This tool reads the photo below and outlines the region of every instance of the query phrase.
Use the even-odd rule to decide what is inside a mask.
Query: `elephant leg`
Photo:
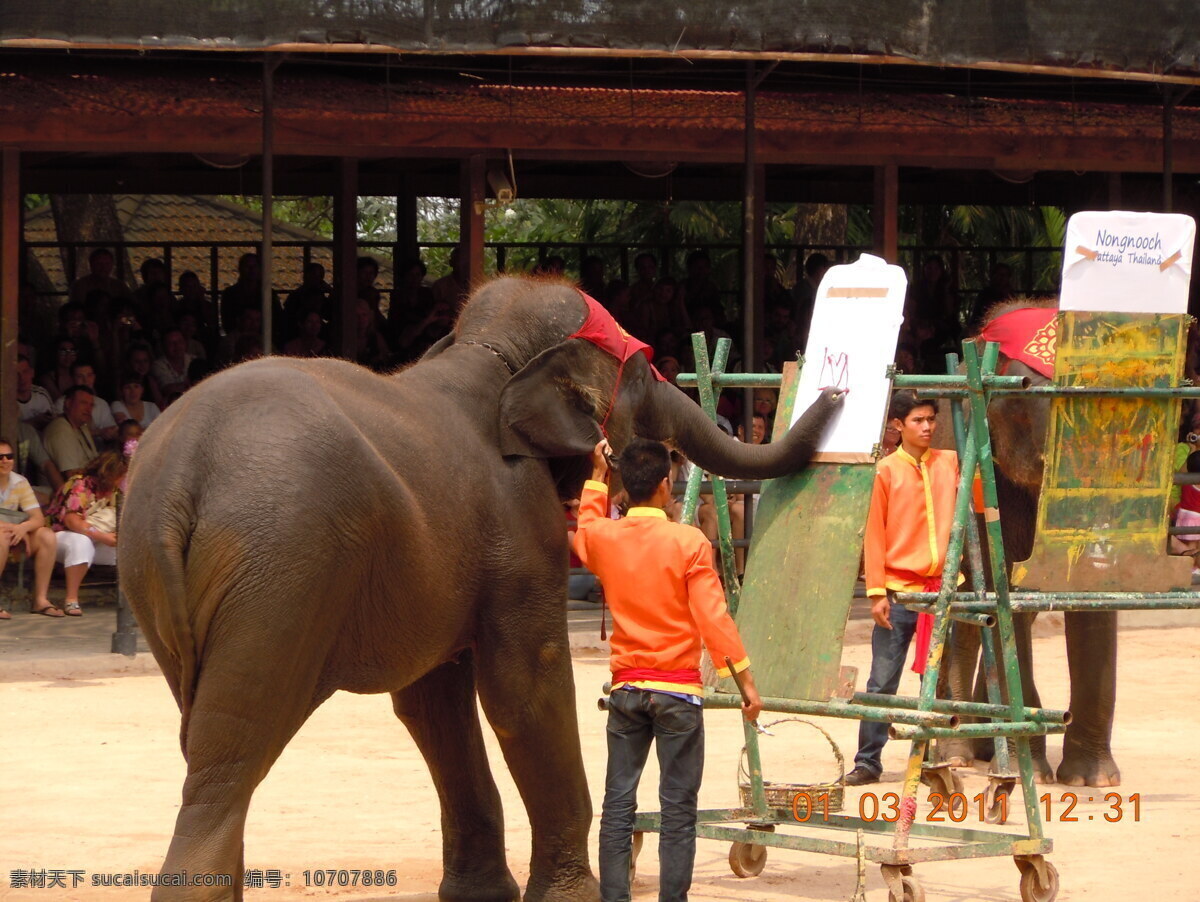
[[[1024,613],[1013,614],[1016,649],[1025,705],[1029,707],[1041,707],[1040,696],[1034,679],[1032,659],[1032,627],[1036,614]],[[1045,736],[1035,736],[1030,738],[1030,747],[1035,779],[1037,783],[1045,784],[1054,783],[1054,772],[1047,759]],[[998,644],[997,651],[998,657],[1000,653]],[[1010,749],[1014,748],[1010,742]],[[1003,672],[1002,662],[1000,668]]]
[[[1071,687],[1070,704],[1073,720],[1064,733],[1063,758],[1057,773],[1058,781],[1066,785],[1104,787],[1121,785],[1120,771],[1111,753],[1111,738],[1116,696],[1117,612],[1068,612],[1065,616],[1067,652]]]
[[[599,889],[589,865],[587,839],[592,820],[592,809],[581,755],[569,645],[562,609],[562,579],[556,575],[539,586],[535,583],[517,593],[493,594],[491,612],[503,612],[481,627],[476,656],[477,686],[485,714],[496,733],[509,768],[526,807],[532,830],[530,874],[524,897],[527,902],[561,902],[598,899]]]
[[[943,687],[947,698],[957,701],[965,701],[970,698],[974,679],[980,656],[981,640],[979,627],[956,621],[951,628],[949,650],[942,673],[944,678]],[[971,742],[964,739],[942,739],[937,742],[938,760],[957,766],[971,766],[975,756]],[[974,722],[976,718],[962,717],[963,723]]]
[[[193,702],[186,737],[187,774],[175,830],[161,873],[230,875],[233,891],[228,887],[156,887],[152,895],[153,902],[210,902],[242,899],[244,825],[253,792],[296,731],[328,693],[317,698],[318,668],[293,667],[289,655],[264,651],[256,637],[265,635],[245,619],[237,624],[240,634],[214,629],[209,638],[209,651],[204,659]],[[303,640],[298,634],[295,642],[278,646],[303,656]]]
[[[456,662],[445,663],[406,688],[392,693],[394,711],[409,731],[428,764],[441,806],[444,874],[439,889],[440,899],[507,902],[520,899],[520,891],[506,864],[501,799],[490,772],[475,701],[474,664],[469,650]]]

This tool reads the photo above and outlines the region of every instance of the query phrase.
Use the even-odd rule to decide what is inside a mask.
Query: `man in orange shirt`
[[[635,438],[622,454],[617,465],[632,506],[619,522],[608,519],[607,442],[598,443],[593,454],[593,473],[582,494],[574,547],[586,566],[599,577],[613,615],[610,664],[614,679],[608,705],[608,764],[600,834],[600,881],[602,902],[623,902],[630,899],[629,868],[637,789],[652,739],[656,742],[660,771],[661,828],[660,843],[660,900],[687,900],[695,854],[697,799],[703,768],[702,686],[700,668],[702,639],[715,663],[730,659],[741,676],[749,701],[741,710],[753,722],[762,708],[744,648],[728,610],[708,539],[697,528],[669,521],[663,509],[671,498],[669,453],[662,443]],[[719,675],[729,676],[728,668],[718,667]]]
[[[864,551],[866,591],[876,625],[872,635],[872,663],[867,692],[891,694],[896,693],[913,634],[919,635],[914,670],[923,674],[931,617],[922,632],[918,630],[919,615],[892,601],[893,592],[935,591],[940,585],[958,484],[958,462],[956,452],[931,448],[937,413],[936,402],[919,398],[909,390],[895,393],[889,409],[889,425],[898,430],[901,444],[878,464],[868,517]],[[878,783],[882,772],[881,754],[888,736],[888,723],[861,721],[854,769],[845,777],[847,785]]]

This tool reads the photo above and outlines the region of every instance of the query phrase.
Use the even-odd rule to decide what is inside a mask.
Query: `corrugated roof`
[[[181,243],[191,245],[170,248],[171,285],[177,284],[180,273],[192,269],[212,292],[213,254],[215,250],[218,291],[237,280],[237,260],[243,253],[256,249],[262,234],[262,217],[257,211],[214,196],[115,194],[114,199],[126,242],[153,246],[130,249],[131,262],[135,270],[147,257],[165,258],[163,243]],[[301,248],[276,247],[274,257],[274,283],[276,288],[287,292],[301,283],[303,257]],[[54,218],[48,205],[26,213],[24,238],[29,242],[57,242]],[[63,258],[58,249],[41,247],[29,249],[59,292],[66,292],[68,285]],[[323,235],[275,219],[273,234],[276,242],[329,242]],[[314,247],[310,259],[326,266],[327,272],[332,273],[332,250],[327,247]],[[381,262],[381,285],[391,285],[391,261],[372,252]],[[87,272],[85,249],[78,254],[77,276]],[[211,248],[212,243],[244,242],[242,247]]]

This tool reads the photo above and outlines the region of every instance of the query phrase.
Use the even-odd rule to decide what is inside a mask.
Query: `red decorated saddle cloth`
[[[1016,308],[999,316],[987,324],[979,335],[983,340],[999,343],[1002,354],[1010,359],[1019,361],[1047,378],[1053,378],[1056,353],[1057,330],[1056,317],[1059,311],[1055,308]]]
[[[578,331],[568,337],[587,340],[616,358],[623,366],[635,354],[641,352],[646,356],[648,363],[653,361],[654,352],[650,346],[632,336],[622,328],[608,310],[592,297],[581,291],[581,295],[588,307],[588,316]],[[658,381],[666,381],[664,377],[651,364],[651,368]]]

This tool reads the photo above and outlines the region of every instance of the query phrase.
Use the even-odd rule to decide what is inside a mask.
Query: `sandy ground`
[[[177,744],[178,713],[165,684],[145,655],[129,661],[93,651],[74,658],[54,649],[49,623],[37,623],[33,642],[0,632],[0,688],[4,761],[0,774],[0,899],[146,899],[145,890],[91,888],[12,889],[14,869],[62,869],[94,874],[157,871],[172,831],[185,769]],[[289,885],[247,890],[247,898],[434,899],[441,871],[438,808],[420,755],[391,713],[387,698],[339,693],[315,713],[284,753],[255,796],[246,831],[247,867],[279,870]],[[1140,796],[1140,821],[1133,821],[1131,802],[1119,823],[1102,820],[1107,804],[1080,799],[1077,822],[1061,823],[1063,787],[1052,787],[1054,821],[1046,829],[1057,845],[1052,857],[1062,875],[1062,900],[1199,899],[1200,712],[1190,707],[1177,674],[1194,673],[1200,662],[1200,625],[1173,628],[1122,630],[1118,722],[1113,745],[1125,779],[1120,794]],[[729,872],[726,843],[700,842],[692,900],[850,900],[857,871],[852,860],[772,850],[763,876],[741,880]],[[1017,900],[1018,873],[1010,858],[924,864],[917,867],[931,902]],[[588,779],[598,819],[604,767],[604,718],[595,705],[607,669],[603,652],[579,648],[575,655],[575,685]],[[815,732],[785,724],[763,746],[767,778],[798,782],[828,778],[833,768],[829,747]],[[736,804],[735,768],[743,734],[735,712],[708,713],[708,756],[702,808]],[[526,879],[530,834],[518,796],[491,736],[492,762],[506,807],[510,867],[521,885]],[[1044,704],[1066,707],[1066,669],[1061,630],[1041,628],[1035,649]],[[387,890],[306,887],[303,872],[327,868],[395,870],[397,885]],[[634,899],[657,898],[657,854],[652,836],[640,859]],[[868,624],[859,620],[851,623],[843,661],[865,672],[869,663]],[[885,784],[869,788],[877,794],[896,789],[908,744],[890,743],[885,752]],[[855,722],[823,720],[851,762],[855,747]],[[882,902],[889,897],[876,866],[868,867],[867,900]],[[654,810],[657,775],[652,762],[643,782],[642,808]],[[968,796],[985,789],[983,771],[966,774]],[[847,809],[857,810],[859,792],[851,791]],[[1056,763],[1058,739],[1051,738],[1051,760]],[[916,691],[912,675],[902,691]],[[81,633],[79,623],[60,625]],[[974,809],[967,824],[979,826]]]

